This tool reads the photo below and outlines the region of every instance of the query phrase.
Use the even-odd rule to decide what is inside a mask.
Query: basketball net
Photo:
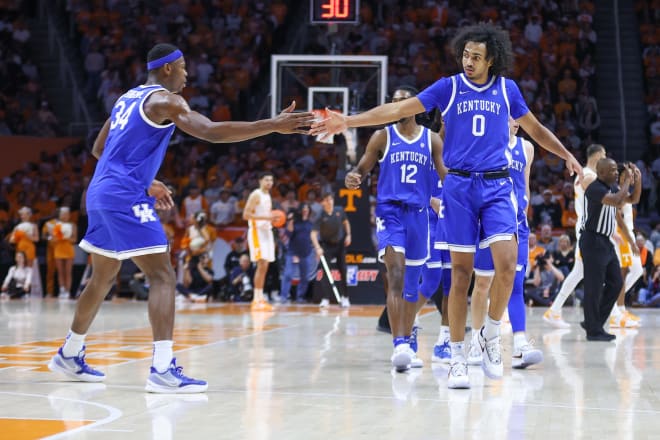
[[[346,153],[351,163],[355,163],[356,159],[356,128],[349,128],[341,133],[344,136],[346,144]],[[328,118],[328,112],[333,111],[331,112],[342,113],[336,110],[318,109],[320,110],[312,110],[316,121],[320,121]],[[324,137],[324,135],[317,135],[315,141],[323,143],[330,144],[334,143],[334,135]]]

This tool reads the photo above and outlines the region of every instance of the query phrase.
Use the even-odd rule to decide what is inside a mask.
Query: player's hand
[[[346,116],[340,113],[326,109],[328,116],[326,119],[313,123],[311,127],[310,134],[315,136],[317,135],[321,135],[323,139],[347,130],[348,126]]]
[[[344,242],[344,246],[346,247],[350,246],[351,242],[351,235],[349,234],[345,236]]]
[[[633,254],[633,255],[638,256],[640,253],[640,251],[636,243],[633,243],[631,247]]]
[[[148,195],[155,198],[156,200],[154,207],[160,210],[168,210],[174,207],[174,202],[171,196],[171,191],[164,183],[154,179],[148,191]]]
[[[577,178],[575,184],[579,185],[583,178],[583,171],[582,167],[571,153],[566,160],[566,168],[568,169],[571,176],[577,174]]]
[[[319,246],[319,247],[315,249],[317,257],[320,258],[324,253],[323,249]]]
[[[628,167],[624,167],[622,171],[623,175],[623,180],[625,184],[625,182],[632,183],[632,178],[633,176],[629,168]]]
[[[293,102],[277,116],[273,120],[275,124],[275,132],[282,134],[291,134],[295,133],[302,134],[309,134],[309,128],[314,121],[314,115],[310,112],[293,113],[295,106],[295,101],[291,101]]]
[[[345,186],[349,189],[356,189],[360,187],[361,183],[361,178],[362,180],[361,174],[355,171],[351,171],[345,175]]]

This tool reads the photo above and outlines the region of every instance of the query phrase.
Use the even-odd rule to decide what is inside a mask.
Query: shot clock
[[[358,22],[359,12],[359,0],[310,0],[310,22],[313,24],[350,23],[354,24]]]

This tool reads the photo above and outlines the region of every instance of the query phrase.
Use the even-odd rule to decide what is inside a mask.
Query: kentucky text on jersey
[[[499,115],[501,108],[501,104],[495,102],[483,100],[470,100],[457,103],[457,114],[460,115],[466,112],[476,112],[474,111],[483,112],[490,112]]]
[[[390,163],[393,164],[399,162],[411,162],[418,163],[425,166],[427,165],[429,157],[428,155],[428,151],[421,153],[413,151],[400,151],[390,153]]]
[[[518,172],[523,172],[524,170],[525,164],[519,160],[511,159],[511,160],[509,164],[509,168]]]

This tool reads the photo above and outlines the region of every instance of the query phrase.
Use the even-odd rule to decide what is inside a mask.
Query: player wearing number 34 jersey
[[[150,281],[149,302],[149,316],[154,338],[153,359],[145,390],[157,393],[198,393],[207,390],[207,382],[185,376],[173,355],[173,339],[175,276],[168,253],[167,240],[156,213],[156,208],[168,210],[174,207],[170,192],[164,184],[154,179],[176,126],[190,135],[211,142],[237,142],[277,131],[281,133],[304,133],[313,119],[312,113],[293,114],[294,103],[275,118],[252,122],[214,122],[191,109],[180,93],[186,85],[187,71],[183,53],[174,46],[162,43],[152,47],[147,56],[147,83],[128,91],[118,99],[94,142],[92,153],[99,161],[87,191],[88,229],[80,247],[91,253],[93,272],[78,300],[72,325],[63,345],[48,364],[49,369],[80,381],[96,382],[104,380],[106,375],[85,363],[85,340],[86,334],[107,293],[116,281],[123,259],[131,258]]]
[[[166,251],[168,242],[154,209],[154,199],[146,193],[161,164],[175,127],[174,123],[158,124],[149,119],[144,112],[144,103],[153,93],[165,91],[161,85],[142,85],[130,90],[120,97],[114,107],[110,119],[110,128],[105,146],[87,193],[87,210],[91,213],[88,231],[80,245],[84,250],[113,258],[124,259],[141,255]],[[132,144],[134,148],[126,148],[126,144]]]

